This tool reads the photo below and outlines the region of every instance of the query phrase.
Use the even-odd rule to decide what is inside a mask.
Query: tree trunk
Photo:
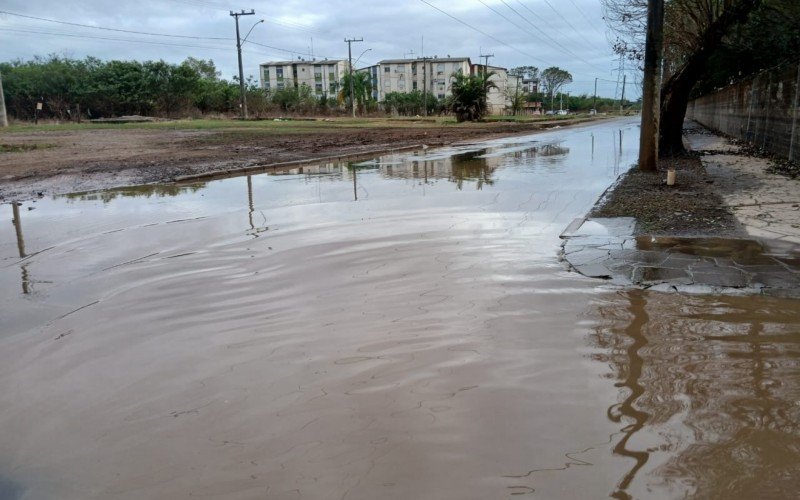
[[[691,91],[704,73],[706,64],[715,50],[721,46],[723,37],[737,24],[745,22],[752,11],[761,4],[761,0],[742,0],[734,6],[729,7],[726,11],[710,24],[701,37],[701,46],[688,59],[662,86],[660,120],[659,155],[667,157],[685,153],[682,141],[682,129]]]

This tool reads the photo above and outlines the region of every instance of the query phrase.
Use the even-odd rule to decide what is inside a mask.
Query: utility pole
[[[243,11],[236,13],[230,10],[230,16],[235,17],[236,31],[236,37],[238,58],[239,74],[240,98],[240,115],[241,119],[247,119],[246,94],[243,72],[242,55],[239,25],[239,16],[254,15],[255,13],[252,8],[249,12]]]
[[[625,91],[626,81],[626,75],[623,75],[623,79],[621,96],[620,101],[620,112],[622,115],[623,111],[623,107]]]
[[[5,104],[4,97],[2,82],[2,76],[0,73],[0,127],[8,127],[8,124]]]
[[[358,39],[346,39],[344,40],[348,45],[349,72],[350,74],[349,90],[351,102],[352,116],[354,118],[356,117],[356,113],[354,93],[354,74],[353,70],[352,57],[351,44],[354,42],[363,42],[363,37]]]
[[[660,71],[662,59],[663,39],[664,0],[648,0],[647,32],[644,58],[643,91],[643,101],[641,123],[639,165],[639,170],[649,172],[657,172],[660,110]]]
[[[593,104],[593,108],[595,111],[596,113],[597,107],[596,109],[597,91],[597,85],[598,79],[596,76],[594,83],[594,93]]]
[[[489,73],[488,72],[488,60],[490,57],[494,57],[494,54],[480,54],[479,57],[484,59],[485,64],[484,65],[484,76]]]
[[[423,82],[423,116],[427,116],[427,62],[429,58],[425,57],[422,57]]]

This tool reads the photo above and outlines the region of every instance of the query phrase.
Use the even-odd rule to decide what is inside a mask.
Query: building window
[[[323,90],[323,86],[322,83],[316,83],[315,86],[315,91],[317,94],[321,94]]]
[[[416,81],[413,81],[412,84],[412,88],[413,90],[417,90],[418,89],[418,85]]]
[[[438,99],[443,99],[445,98],[445,94],[441,93],[438,94]]]
[[[284,76],[283,72],[283,68],[276,68],[276,79],[280,82],[283,80]]]
[[[264,69],[263,72],[263,79],[266,81],[270,80],[269,79],[269,69]]]
[[[329,72],[328,74],[328,78],[330,82],[331,81],[335,80],[335,74],[333,72]]]
[[[329,92],[333,94],[337,93],[336,92],[336,83],[333,83],[333,82],[329,84]]]
[[[390,65],[389,67],[388,64],[385,68],[385,73],[390,73],[391,71]]]
[[[283,90],[285,87],[283,82],[278,82],[277,85],[277,89],[279,90]]]

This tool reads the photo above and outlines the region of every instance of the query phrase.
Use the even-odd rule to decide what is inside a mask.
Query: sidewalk
[[[563,257],[573,270],[590,277],[603,278],[620,285],[637,285],[657,290],[693,293],[757,293],[785,296],[800,297],[800,181],[766,172],[768,160],[735,154],[740,150],[724,138],[699,129],[688,130],[686,140],[689,148],[702,154],[701,160],[715,189],[733,212],[749,238],[687,237],[637,235],[635,219],[623,217],[575,220],[563,233]]]

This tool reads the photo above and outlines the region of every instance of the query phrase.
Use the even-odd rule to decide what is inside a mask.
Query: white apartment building
[[[373,97],[381,102],[389,92],[410,92],[414,90],[427,91],[441,100],[450,95],[450,76],[460,71],[468,75],[471,69],[470,58],[461,57],[430,57],[432,58],[400,59],[383,60],[375,65],[357,71],[368,72],[372,77]]]
[[[328,96],[335,96],[340,89],[341,81],[348,69],[348,64],[346,60],[329,60],[294,60],[269,62],[260,64],[260,71],[261,87],[268,91],[281,90],[287,88],[298,88],[305,83],[317,97]]]
[[[495,88],[490,89],[487,95],[487,102],[489,114],[502,114],[510,105],[510,100],[508,96],[513,94],[518,91],[522,92],[522,80],[520,77],[509,75],[506,68],[492,66],[488,66],[488,71],[495,73],[489,80],[495,84]],[[483,65],[474,65],[473,70],[475,74],[485,71],[487,67]]]
[[[468,57],[433,57],[427,58],[382,60],[375,65],[357,70],[361,72],[368,72],[371,76],[373,91],[373,98],[381,102],[389,92],[408,92],[427,89],[427,92],[442,100],[451,95],[450,83],[452,75],[460,71],[465,74],[474,74],[484,70],[484,65],[473,65]],[[491,79],[498,88],[491,89],[487,97],[489,112],[493,114],[501,114],[509,104],[507,94],[514,91],[521,82],[518,77],[509,76],[506,68],[489,66],[489,70],[496,73]]]

